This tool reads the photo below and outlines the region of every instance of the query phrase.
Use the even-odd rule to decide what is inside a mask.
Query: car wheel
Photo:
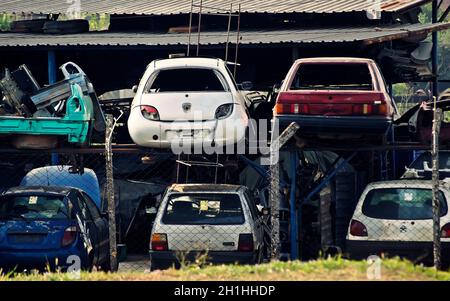
[[[112,271],[111,260],[110,261],[110,256],[108,255],[106,260],[99,266],[100,270],[104,272],[108,272]]]
[[[261,264],[263,261],[263,251],[262,247],[260,247],[257,252],[257,255],[255,264]]]

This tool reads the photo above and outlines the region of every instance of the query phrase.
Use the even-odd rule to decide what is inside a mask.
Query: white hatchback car
[[[210,58],[172,58],[152,61],[148,66],[140,82],[133,100],[128,121],[128,127],[131,138],[137,145],[153,148],[168,148],[182,146],[194,147],[203,146],[222,146],[233,145],[245,139],[248,117],[244,96],[239,91],[232,75],[223,60]]]
[[[368,185],[360,198],[349,226],[346,243],[347,251],[351,258],[358,259],[364,259],[371,255],[399,256],[415,261],[428,262],[432,257],[433,251],[432,188],[430,181],[422,180],[399,180],[397,181],[376,182]],[[450,258],[450,218],[449,205],[450,195],[447,182],[440,191],[441,238],[442,254],[443,263],[448,262]]]
[[[222,184],[175,184],[168,188],[162,200],[153,226],[150,244],[150,257],[152,270],[179,266],[183,258],[192,263],[201,253],[207,253],[207,262],[216,263],[237,263],[248,264],[261,262],[264,250],[263,236],[264,232],[263,221],[266,216],[259,212],[246,187],[242,186]]]

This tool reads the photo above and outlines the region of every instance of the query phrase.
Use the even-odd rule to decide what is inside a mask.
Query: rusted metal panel
[[[287,29],[251,31],[247,30],[241,31],[241,38],[240,43],[241,47],[287,44],[330,43],[360,42],[366,44],[375,44],[393,40],[420,37],[434,31],[444,30],[450,28],[450,23],[438,23],[436,24],[419,24],[361,27],[324,28],[318,29]],[[156,47],[173,46],[185,47],[188,41],[188,34],[182,33],[177,34],[159,33],[128,33],[106,32],[93,32],[89,33],[58,35],[11,33],[0,33],[0,48],[9,47],[51,47],[55,48],[69,46],[148,46]],[[204,46],[225,45],[227,38],[227,31],[216,31],[214,32],[203,32],[200,44]]]
[[[185,0],[136,0],[132,1],[126,0],[97,0],[65,1],[43,0],[39,1],[31,0],[6,0],[0,2],[0,12],[15,13],[65,13],[69,11],[93,13],[124,14],[149,15],[163,15],[186,14],[190,12],[190,7],[191,1]],[[281,1],[277,0],[244,0],[234,2],[241,5],[241,12],[248,13],[331,13],[354,12],[364,12],[371,9],[374,4],[366,0],[285,0]],[[380,5],[381,11],[390,12],[399,12],[420,6],[432,0],[380,0]],[[202,13],[213,13],[222,12],[229,9],[231,1],[227,0],[203,0],[204,9]]]

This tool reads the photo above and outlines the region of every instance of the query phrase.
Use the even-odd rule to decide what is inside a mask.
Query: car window
[[[9,219],[28,219],[32,220],[51,219],[68,219],[70,216],[70,210],[67,204],[64,200],[64,197],[56,196],[28,195],[26,196],[8,196],[0,198],[0,220]]]
[[[223,77],[216,70],[203,68],[181,68],[179,69],[165,69],[158,71],[155,75],[150,77],[145,89],[146,93],[178,92],[198,92],[202,91],[215,92],[223,92],[228,90],[228,88]]]
[[[368,65],[364,63],[345,63],[324,63],[322,64],[318,63],[310,64],[300,64],[295,76],[291,84],[290,90],[370,90],[374,90],[372,78]]]
[[[369,217],[382,219],[401,220],[432,219],[432,193],[431,189],[405,188],[383,188],[369,191],[364,201],[362,209],[363,214]],[[447,212],[447,205],[444,194],[440,191],[439,195],[441,216],[444,216]]]
[[[100,213],[97,207],[93,201],[87,194],[83,192],[82,195],[84,198],[87,206],[93,219],[96,220],[101,218]]]
[[[225,224],[229,225],[234,224],[244,224],[244,218],[241,200],[238,194],[233,193],[213,194],[182,194],[177,193],[170,195],[162,220],[163,224],[182,224],[191,225],[200,224],[218,225]]]

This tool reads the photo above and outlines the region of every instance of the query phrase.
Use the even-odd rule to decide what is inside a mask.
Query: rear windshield
[[[199,91],[222,92],[227,90],[224,80],[217,71],[211,69],[189,68],[183,68],[181,69],[167,69],[158,71],[155,75],[150,77],[149,81],[145,90],[148,93],[175,92],[195,92]]]
[[[397,220],[409,220],[432,219],[432,193],[431,189],[387,188],[371,190],[367,195],[363,204],[362,210],[363,214],[369,217],[374,218]],[[440,209],[442,217],[447,213],[447,206],[444,194],[439,191]]]
[[[214,225],[227,224],[243,224],[244,222],[243,210],[240,198],[237,194],[172,194],[169,198],[168,204],[165,210],[164,215],[162,220],[164,224],[185,224],[189,225],[202,224]]]
[[[69,211],[63,197],[53,196],[20,196],[2,197],[0,200],[0,219],[4,220],[7,219],[28,219],[32,220],[51,219],[67,219],[69,215]]]
[[[373,86],[371,74],[367,64],[356,63],[348,64],[334,64],[325,64],[315,63],[313,64],[301,64],[298,69],[290,88],[292,90],[373,90]]]
[[[411,167],[415,169],[422,170],[424,169],[424,162],[427,162],[429,168],[432,168],[432,165],[431,154],[428,152],[419,156],[413,163]],[[439,169],[450,169],[450,152],[440,152],[439,155]]]

